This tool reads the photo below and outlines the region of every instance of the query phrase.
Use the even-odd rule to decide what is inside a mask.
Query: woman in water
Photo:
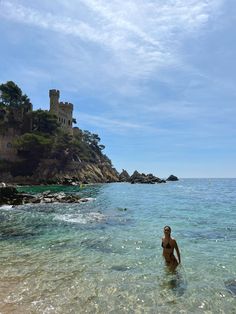
[[[175,239],[171,237],[171,229],[169,226],[165,226],[164,229],[164,236],[162,239],[162,243],[161,245],[163,249],[163,256],[165,260],[166,264],[171,270],[175,270],[177,266],[181,263],[181,259],[179,249],[177,243]],[[175,249],[178,258],[178,262],[174,254],[174,249]]]

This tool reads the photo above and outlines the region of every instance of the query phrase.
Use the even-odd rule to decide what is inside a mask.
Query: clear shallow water
[[[23,187],[24,191],[33,192],[48,190],[74,192],[94,199],[87,203],[77,204],[40,204],[14,207],[4,206],[0,208],[0,313],[159,313],[236,313],[236,299],[225,289],[225,281],[236,278],[236,179],[184,179],[167,184],[151,185],[112,184],[89,186],[81,190],[77,187]],[[163,225],[172,225],[172,235],[177,239],[182,254],[182,265],[176,274],[171,274],[166,271],[162,258],[161,241]]]

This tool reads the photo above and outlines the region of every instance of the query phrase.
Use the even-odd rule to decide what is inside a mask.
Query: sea
[[[19,187],[20,192],[35,193],[47,191],[75,193],[89,199],[87,202],[67,204],[58,203],[0,207],[0,314],[14,313],[18,314],[25,313],[168,313],[236,313],[236,298],[231,288],[235,288],[236,280],[236,179],[180,179],[179,181],[153,185],[121,183],[101,184],[82,186],[29,186]],[[165,265],[162,255],[161,241],[164,225],[171,225],[172,235],[177,241],[181,254],[182,262],[174,272],[170,272]]]

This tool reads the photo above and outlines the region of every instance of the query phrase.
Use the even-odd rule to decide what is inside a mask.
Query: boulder
[[[143,173],[141,174],[136,170],[131,176],[129,180],[129,182],[133,184],[135,183],[150,184],[161,183],[165,183],[165,180],[163,180],[157,177],[152,174],[147,174],[147,175]]]
[[[18,192],[16,188],[12,186],[3,186],[5,187],[0,187],[0,199],[6,197],[14,197]]]
[[[21,204],[22,200],[22,198],[15,187],[11,186],[8,186],[4,187],[0,187],[0,205],[6,205],[4,204],[11,205],[15,205]]]
[[[178,181],[179,180],[177,176],[171,175],[167,178],[166,182],[167,181]]]
[[[49,191],[46,191],[42,193],[34,195],[23,193],[18,192],[16,188],[14,187],[7,187],[3,188],[0,188],[0,205],[21,205],[25,204],[46,203],[74,203],[87,202],[89,199],[84,198],[83,200],[79,195],[75,194],[70,194],[62,192],[58,193],[53,193]]]

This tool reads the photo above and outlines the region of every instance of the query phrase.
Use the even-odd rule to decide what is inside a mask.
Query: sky
[[[236,4],[235,0],[110,0],[53,0],[0,0],[0,84],[13,80],[32,101],[34,109],[49,109],[49,89],[60,89],[60,101],[68,101],[74,104],[74,117],[77,121],[77,127],[98,134],[105,147],[104,153],[111,159],[114,166],[119,172],[125,169],[131,174],[135,170],[165,178],[172,174],[181,178],[200,177],[236,177]]]

